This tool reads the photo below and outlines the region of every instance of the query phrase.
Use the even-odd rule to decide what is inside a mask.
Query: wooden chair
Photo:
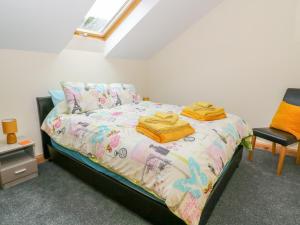
[[[298,149],[296,159],[296,163],[300,165],[300,143],[295,136],[291,134],[277,129],[271,128],[254,128],[253,131],[253,135],[252,142],[253,148],[255,147],[256,137],[259,137],[268,140],[272,142],[272,152],[274,156],[276,152],[276,144],[277,144],[281,145],[280,150],[278,163],[277,168],[277,175],[281,176],[283,167],[287,149],[287,146],[298,142]],[[294,105],[300,106],[300,89],[290,88],[286,90],[286,92],[283,100],[288,103]],[[253,151],[250,151],[248,157],[249,160],[253,160]]]

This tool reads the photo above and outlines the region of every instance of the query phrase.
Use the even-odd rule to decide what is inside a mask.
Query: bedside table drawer
[[[2,166],[0,170],[0,179],[2,184],[5,184],[34,173],[37,173],[37,164],[36,160],[25,153],[21,154],[23,155],[19,154],[19,155],[15,161],[13,161],[9,159],[5,161],[5,158],[2,162]]]

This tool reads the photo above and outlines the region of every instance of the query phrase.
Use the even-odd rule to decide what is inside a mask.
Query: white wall
[[[19,131],[18,134],[24,134],[37,142],[37,155],[42,153],[37,110],[35,98],[48,95],[47,90],[55,88],[59,88],[59,81],[63,80],[68,81],[111,82],[130,82],[136,85],[139,92],[143,93],[142,88],[144,84],[144,63],[136,61],[122,60],[105,60],[102,53],[73,50],[67,49],[58,54],[53,54],[0,49],[0,119],[13,117],[17,118]],[[0,138],[4,139],[2,132],[2,128],[0,126]]]
[[[220,106],[224,106],[227,111],[240,115],[254,126],[268,126],[273,115],[287,87],[300,87],[300,40],[299,36],[300,20],[296,20],[296,13],[299,17],[299,0],[253,0],[249,1],[233,0],[226,0],[221,3],[184,33],[153,57],[149,62],[148,68],[147,95],[153,99],[159,101],[180,104],[186,104],[199,100],[210,101]]]

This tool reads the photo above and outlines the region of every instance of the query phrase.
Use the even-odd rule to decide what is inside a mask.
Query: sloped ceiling
[[[59,52],[65,48],[65,47],[72,38],[74,31],[78,26],[95,0],[0,0],[0,48],[28,50],[33,51]]]
[[[80,45],[87,45],[92,39],[80,39],[72,42],[74,30],[77,28],[95,0],[0,0],[0,48],[48,52],[58,53],[67,47],[72,47]],[[139,5],[112,35],[106,42],[97,47],[95,51],[105,51],[105,55],[111,58],[147,59],[156,53],[176,37],[223,0],[142,0]]]
[[[108,40],[106,51],[106,56],[114,58],[124,58],[145,59],[150,57],[164,47],[168,43],[177,37],[181,33],[193,24],[197,20],[218,5],[218,4],[224,0],[147,0],[142,0],[140,10],[144,4],[150,1],[158,2],[154,6],[150,4],[152,8],[130,30],[127,30],[126,33],[122,39],[113,37],[115,35],[121,35],[116,32],[112,36],[111,40]],[[135,16],[135,11],[130,16]],[[126,26],[130,28],[130,25]],[[112,44],[109,42],[115,42]]]

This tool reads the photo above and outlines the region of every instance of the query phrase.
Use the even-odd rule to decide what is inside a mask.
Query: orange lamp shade
[[[17,132],[17,123],[16,119],[5,119],[3,120],[2,121],[2,126],[3,132],[4,134],[8,134]]]
[[[17,123],[16,119],[6,119],[2,120],[2,125],[3,133],[6,134],[7,134],[7,144],[15,144],[17,142],[17,138],[15,132],[17,132]]]

